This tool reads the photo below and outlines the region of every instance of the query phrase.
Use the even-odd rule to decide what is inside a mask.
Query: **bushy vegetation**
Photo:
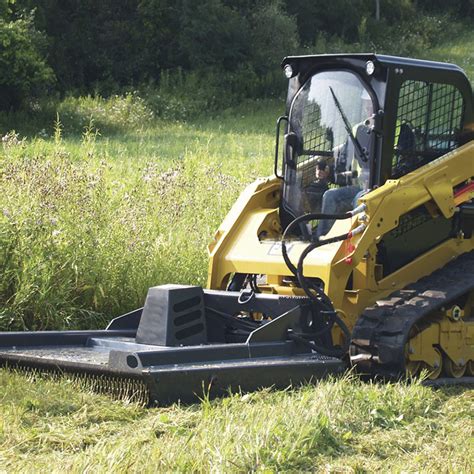
[[[24,108],[26,112],[37,111],[39,97],[45,102],[71,95],[109,96],[139,90],[141,95],[159,117],[179,119],[194,117],[204,110],[211,110],[234,105],[244,98],[276,97],[285,86],[278,65],[285,55],[339,51],[370,51],[400,55],[424,55],[452,32],[461,29],[470,30],[474,11],[472,0],[457,0],[450,2],[416,0],[334,0],[329,9],[326,0],[202,0],[198,2],[187,0],[78,1],[74,0],[0,0],[0,38],[3,48],[0,54],[0,110]]]
[[[262,0],[258,2],[233,2],[225,0],[207,0],[199,2],[184,0],[130,0],[118,2],[111,0],[101,1],[59,1],[1,0],[6,6],[0,14],[10,26],[17,25],[25,15],[29,15],[31,31],[41,32],[47,40],[47,48],[42,58],[54,72],[56,80],[54,90],[63,94],[72,92],[112,94],[137,85],[155,86],[170,73],[175,78],[183,71],[196,74],[190,78],[191,86],[201,75],[203,81],[224,82],[219,89],[219,95],[229,94],[228,81],[236,85],[247,76],[246,84],[252,84],[255,75],[264,76],[275,69],[283,56],[296,51],[298,40],[295,19],[287,14],[281,0]],[[32,42],[22,45],[5,44],[7,52],[15,53],[15,45],[25,56]],[[25,105],[31,94],[26,90],[17,90]],[[275,90],[269,81],[265,90],[267,95]],[[15,64],[4,62],[6,68],[13,69]],[[43,65],[39,63],[34,71],[40,71]],[[26,77],[21,77],[18,81],[26,81]]]
[[[33,12],[29,13],[21,12],[17,15],[13,15],[11,8],[12,2],[8,0],[0,0],[0,110],[7,110],[12,107],[17,109],[25,98],[43,92],[53,82],[54,74],[51,68],[47,63],[44,56],[46,48],[45,36],[35,28]]]

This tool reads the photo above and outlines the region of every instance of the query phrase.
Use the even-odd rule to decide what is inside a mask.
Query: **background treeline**
[[[85,94],[111,95],[127,88],[145,90],[161,88],[161,96],[155,94],[153,108],[163,115],[165,97],[168,92],[175,98],[182,92],[207,95],[189,106],[182,114],[192,113],[192,107],[200,108],[226,104],[244,97],[259,97],[272,95],[282,90],[281,75],[278,65],[283,56],[296,53],[366,50],[399,54],[419,54],[448,29],[451,18],[474,19],[474,0],[330,0],[114,0],[0,0],[0,109],[7,110],[20,107],[32,98],[46,95]]]

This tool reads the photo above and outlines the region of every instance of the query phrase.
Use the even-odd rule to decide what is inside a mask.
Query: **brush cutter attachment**
[[[134,390],[146,390],[148,402],[164,404],[179,400],[189,402],[203,396],[217,396],[232,390],[249,391],[264,387],[282,388],[318,379],[328,374],[341,373],[346,365],[339,359],[315,352],[313,340],[315,313],[314,304],[302,297],[287,297],[275,295],[204,290],[196,286],[166,285],[150,288],[143,308],[114,319],[105,330],[92,331],[14,332],[0,334],[0,360],[4,365],[58,372],[73,373],[90,377],[98,386],[106,386],[113,380],[114,392],[123,393],[117,386],[127,386]]]

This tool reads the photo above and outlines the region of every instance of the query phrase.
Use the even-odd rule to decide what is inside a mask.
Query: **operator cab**
[[[284,147],[282,171],[283,186],[280,213],[283,229],[296,217],[309,213],[342,214],[354,208],[359,197],[382,184],[388,179],[396,179],[441,156],[468,141],[469,124],[473,124],[471,86],[462,70],[456,65],[369,54],[286,57],[281,64],[289,81],[286,116],[279,119],[287,122]],[[321,221],[313,232],[319,237],[329,233],[332,222]],[[278,155],[274,167],[278,175]],[[304,237],[307,229],[301,228]]]

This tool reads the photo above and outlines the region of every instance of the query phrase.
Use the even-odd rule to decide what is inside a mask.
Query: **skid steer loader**
[[[449,383],[474,381],[474,122],[472,88],[463,71],[456,65],[372,54],[342,54],[286,57],[281,65],[289,81],[285,115],[277,120],[274,176],[249,184],[233,206],[209,246],[209,273],[207,289],[196,286],[167,285],[150,288],[143,307],[111,321],[104,331],[18,332],[0,333],[0,360],[5,365],[84,374],[113,391],[145,391],[151,402],[189,401],[206,393],[211,397],[230,389],[253,390],[264,386],[284,387],[343,372],[351,364],[364,374],[394,378],[413,376],[426,368],[431,379]]]

